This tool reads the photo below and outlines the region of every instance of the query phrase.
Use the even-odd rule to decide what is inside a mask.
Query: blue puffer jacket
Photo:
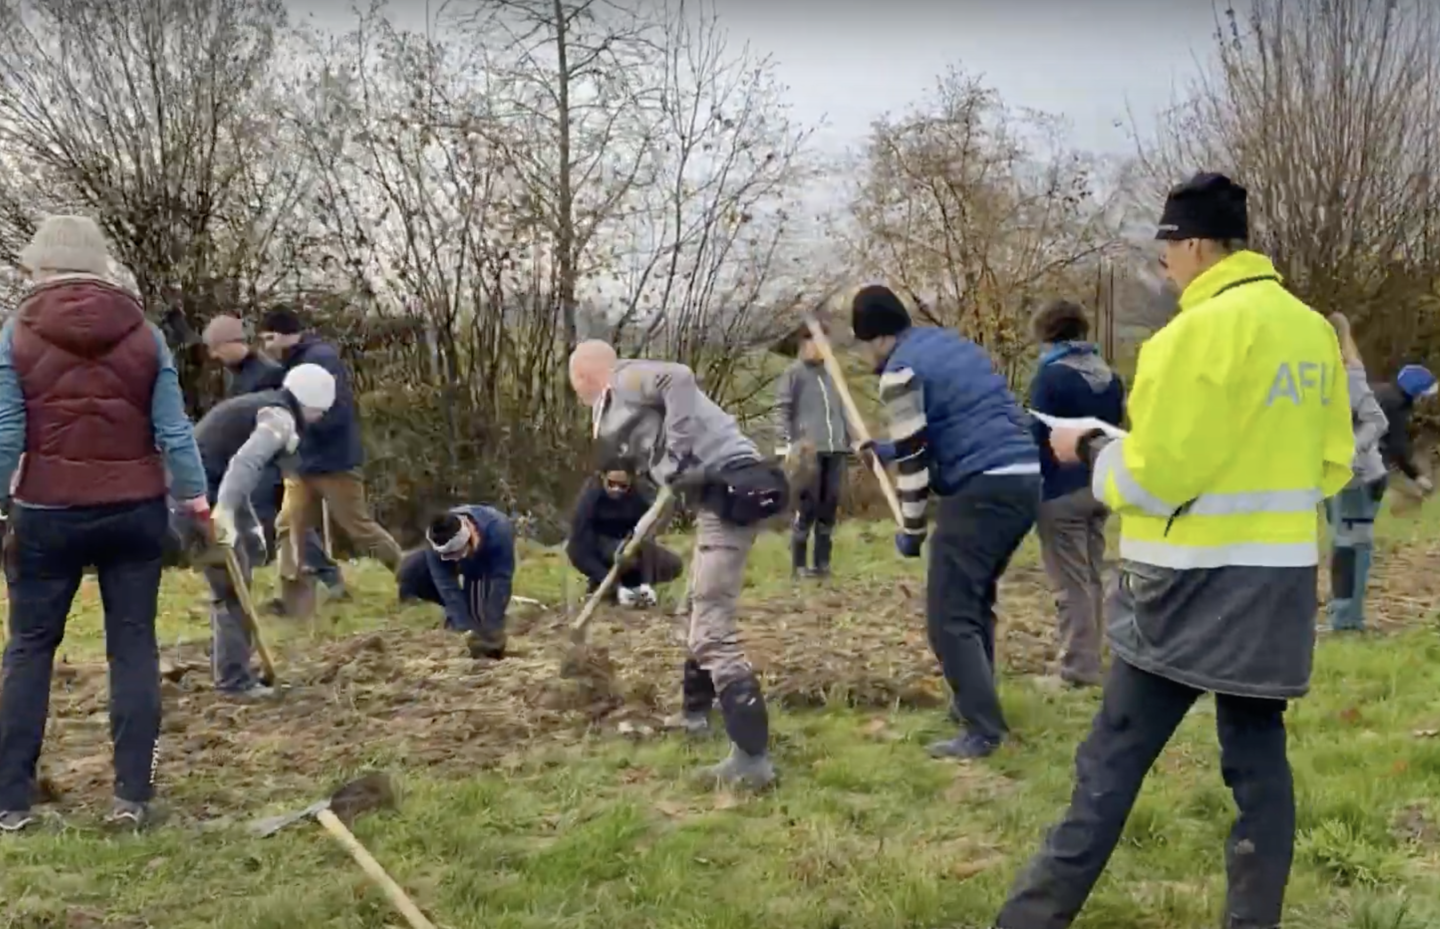
[[[924,423],[927,433],[931,489],[942,495],[953,495],[967,480],[986,471],[1023,465],[1039,466],[1038,451],[1021,409],[1003,377],[996,372],[987,354],[980,347],[947,328],[915,327],[902,333],[884,368],[884,373],[911,370],[923,394]]]
[[[301,364],[309,363],[318,365],[331,373],[336,381],[335,403],[319,421],[308,426],[303,435],[299,450],[300,462],[298,472],[302,475],[318,475],[340,473],[359,469],[364,461],[360,422],[349,373],[334,346],[311,335],[304,335],[286,356],[284,366],[287,371]]]

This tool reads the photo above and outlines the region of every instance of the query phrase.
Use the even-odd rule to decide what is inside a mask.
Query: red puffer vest
[[[17,308],[11,360],[20,380],[26,408],[26,446],[22,473],[14,494],[16,500],[40,506],[77,507],[155,499],[166,495],[164,461],[155,444],[150,409],[161,357],[154,332],[146,323],[140,303],[127,292],[99,278],[76,276],[52,280],[33,289]]]

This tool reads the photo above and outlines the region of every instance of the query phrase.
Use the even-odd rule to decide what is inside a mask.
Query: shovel
[[[274,687],[276,677],[273,659],[261,633],[258,616],[235,551],[231,546],[221,546],[224,550],[224,562],[231,586],[240,605],[244,624],[253,644],[261,665],[260,681],[267,687]]]
[[[844,412],[856,439],[863,445],[869,443],[872,437],[849,390],[842,370],[835,357],[829,340],[816,318],[808,314],[804,320],[813,341],[821,354],[823,363],[839,394]],[[897,526],[903,529],[904,521],[899,499],[890,477],[883,464],[871,454],[870,463]]]
[[[429,921],[404,891],[354,836],[345,824],[345,820],[352,821],[361,814],[377,809],[390,808],[395,805],[395,794],[389,779],[383,775],[371,774],[343,785],[329,797],[298,811],[260,820],[250,825],[249,830],[261,839],[272,836],[290,825],[311,819],[317,820],[352,857],[414,929],[435,929],[434,924]]]
[[[663,514],[674,496],[672,489],[667,485],[659,490],[653,503],[637,523],[621,551],[616,556],[610,570],[589,598],[572,624],[571,639],[576,644],[584,644],[587,627],[599,605],[614,585],[624,568],[659,524]]]

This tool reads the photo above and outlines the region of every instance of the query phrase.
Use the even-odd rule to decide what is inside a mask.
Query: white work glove
[[[1422,475],[1417,478],[1415,482],[1422,492],[1426,494],[1432,493],[1434,489],[1434,485],[1432,479],[1426,476]]]
[[[634,591],[636,599],[635,605],[639,608],[649,608],[654,606],[659,602],[656,593],[650,585],[646,584],[642,584]]]
[[[617,593],[617,600],[620,606],[628,608],[635,607],[637,603],[637,593],[633,588],[621,587]]]
[[[215,542],[220,545],[233,549],[238,539],[235,513],[228,508],[222,506],[214,509],[211,514],[211,520]]]
[[[776,445],[775,454],[777,458],[787,458],[790,453],[790,447],[789,443]]]

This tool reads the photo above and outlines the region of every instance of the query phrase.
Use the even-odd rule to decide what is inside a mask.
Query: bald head
[[[587,405],[593,405],[606,388],[617,361],[616,351],[610,344],[602,340],[587,340],[576,346],[569,359],[569,375],[572,386],[580,400]]]

